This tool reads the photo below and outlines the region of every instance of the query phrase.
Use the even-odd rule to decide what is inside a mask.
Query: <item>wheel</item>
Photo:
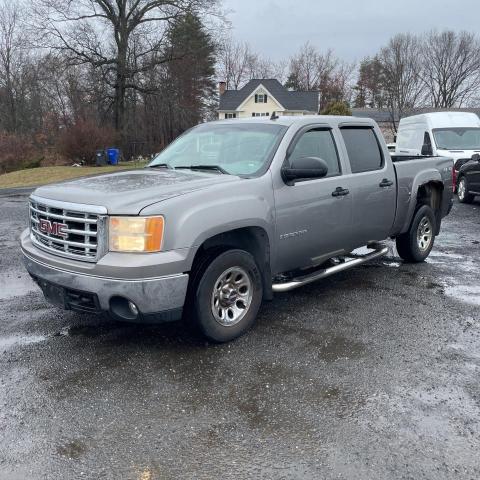
[[[234,339],[245,333],[255,322],[263,298],[263,289],[261,273],[252,255],[245,251],[236,249],[225,251],[213,257],[209,256],[207,261],[200,261],[197,272],[194,272],[192,278],[195,283],[192,287],[190,300],[192,303],[190,311],[193,316],[194,322],[203,335],[214,342],[226,342]]]
[[[396,238],[396,246],[400,257],[406,261],[415,263],[424,261],[430,253],[434,245],[436,226],[436,221],[434,212],[430,206],[422,205],[416,212],[408,231]]]
[[[468,185],[467,180],[466,178],[462,176],[459,180],[457,188],[457,192],[458,198],[461,203],[472,203],[474,199],[474,195],[468,193]]]

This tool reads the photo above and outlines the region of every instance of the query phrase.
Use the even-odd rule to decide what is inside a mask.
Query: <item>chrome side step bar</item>
[[[373,244],[368,247],[373,249],[373,251],[362,256],[356,255],[350,255],[344,258],[351,258],[351,260],[347,260],[337,265],[317,271],[311,274],[295,278],[285,282],[275,283],[271,286],[274,292],[286,292],[327,277],[340,272],[346,270],[387,254],[390,248],[382,244]]]

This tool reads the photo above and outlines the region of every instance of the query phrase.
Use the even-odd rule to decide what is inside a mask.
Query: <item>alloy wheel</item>
[[[249,275],[242,267],[232,267],[223,272],[218,278],[214,285],[211,300],[211,307],[212,313],[216,321],[223,326],[231,326],[235,325],[241,321],[247,313],[252,301],[253,295],[253,286]]]
[[[430,246],[433,238],[433,234],[432,227],[429,217],[422,217],[419,223],[417,230],[417,242],[419,249],[423,252],[427,250]]]

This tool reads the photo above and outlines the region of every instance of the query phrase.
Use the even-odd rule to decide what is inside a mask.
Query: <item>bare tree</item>
[[[3,0],[0,4],[0,86],[4,93],[4,98],[2,104],[4,115],[2,123],[5,129],[12,132],[16,132],[18,125],[18,104],[21,99],[18,94],[26,62],[25,48],[27,43],[24,34],[22,34],[22,17],[23,13],[18,3]]]
[[[238,90],[244,83],[250,79],[251,66],[256,60],[256,56],[252,51],[248,43],[238,43],[229,38],[224,38],[220,43],[218,49],[218,59],[217,74],[220,79],[226,83],[226,89]]]
[[[232,38],[226,37],[221,40],[218,47],[217,64],[217,77],[226,83],[226,88],[237,90],[251,79],[258,79],[275,78],[280,81],[284,81],[286,65],[284,61],[275,62],[268,58],[265,58],[253,51],[250,45],[246,42],[242,43],[235,42]]]
[[[390,111],[394,132],[397,128],[396,119],[403,116],[406,112],[420,105],[423,98],[425,90],[425,85],[422,79],[422,51],[421,44],[418,37],[408,34],[398,34],[392,38],[386,47],[382,48],[378,57],[382,65],[385,87],[386,104]]]
[[[356,66],[354,63],[347,63],[342,61],[338,61],[334,70],[323,76],[319,84],[320,96],[320,111],[332,102],[343,102],[349,105],[352,99],[353,93],[354,73]]]
[[[432,106],[443,108],[460,107],[469,101],[477,93],[480,86],[480,43],[473,33],[464,32],[458,33],[451,31],[438,32],[433,30],[424,37],[424,43],[422,51],[423,63],[422,77],[425,83]]]
[[[331,50],[328,50],[324,53],[319,52],[314,46],[307,42],[301,48],[298,53],[290,59],[290,68],[289,77],[293,88],[306,91],[319,89],[322,83],[325,83],[326,79],[331,77],[331,76],[340,63]]]
[[[115,126],[123,139],[126,120],[126,97],[129,90],[142,92],[143,88],[138,79],[139,74],[171,60],[171,52],[165,48],[165,37],[170,23],[189,11],[204,11],[215,6],[217,0],[35,0],[36,11],[40,20],[39,25],[46,45],[61,51],[67,56],[72,65],[88,64],[102,71],[104,80],[113,90],[113,100],[115,116]]]

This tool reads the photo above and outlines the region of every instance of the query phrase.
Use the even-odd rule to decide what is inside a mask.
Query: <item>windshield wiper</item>
[[[176,166],[175,169],[180,169],[201,170],[210,170],[219,172],[223,174],[227,174],[228,175],[229,173],[221,167],[217,165],[192,165],[190,166]]]
[[[173,169],[173,167],[166,163],[161,163],[157,164],[149,165],[146,167],[151,168],[160,168]]]

